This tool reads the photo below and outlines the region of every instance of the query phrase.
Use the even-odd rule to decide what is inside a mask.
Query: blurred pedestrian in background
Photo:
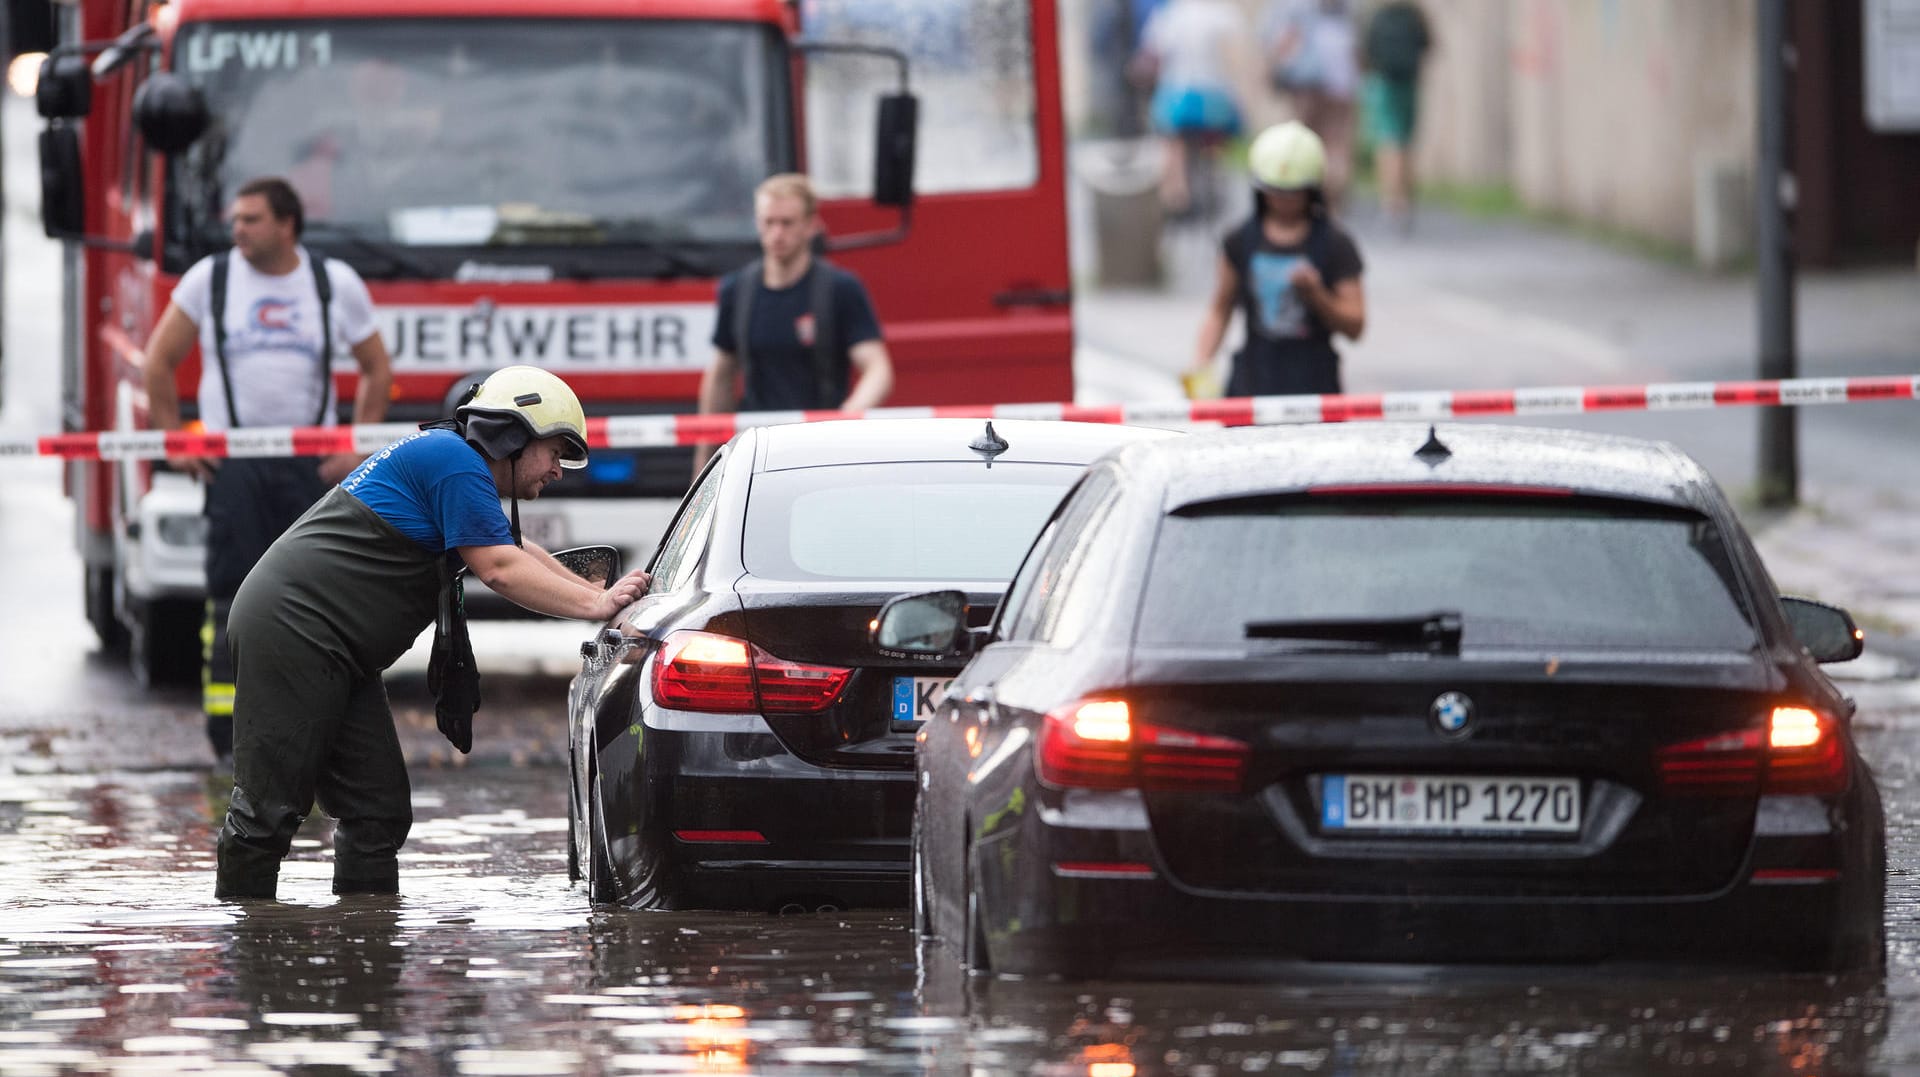
[[[1249,147],[1248,164],[1254,188],[1254,214],[1225,238],[1217,265],[1217,284],[1199,331],[1194,363],[1182,380],[1190,387],[1215,381],[1211,368],[1236,306],[1245,314],[1245,343],[1235,355],[1225,393],[1230,396],[1340,393],[1342,386],[1334,334],[1357,340],[1364,329],[1366,312],[1362,281],[1363,263],[1352,237],[1333,220],[1322,188],[1327,158],[1320,138],[1298,121],[1289,121],[1264,130]]]
[[[1106,128],[1116,138],[1138,138],[1146,131],[1146,103],[1153,87],[1150,79],[1135,78],[1133,67],[1134,58],[1139,52],[1146,22],[1165,0],[1095,0],[1090,25],[1090,43],[1100,94],[1104,99],[1100,110],[1106,114]]]
[[[1364,40],[1365,75],[1362,99],[1366,137],[1373,150],[1383,207],[1390,221],[1403,232],[1411,230],[1414,190],[1411,149],[1417,122],[1420,68],[1432,41],[1429,25],[1418,4],[1410,0],[1391,0],[1376,11],[1367,24]]]
[[[1331,206],[1342,206],[1352,168],[1355,122],[1355,100],[1359,83],[1358,37],[1352,0],[1272,0],[1267,9],[1261,35],[1270,81],[1276,91],[1289,99],[1296,118],[1319,136],[1326,151],[1326,179],[1322,188]]]
[[[1232,52],[1244,37],[1245,26],[1238,9],[1228,0],[1171,0],[1148,17],[1133,67],[1136,80],[1154,85],[1150,114],[1155,132],[1163,137],[1166,148],[1161,188],[1162,206],[1174,216],[1199,215],[1203,220],[1211,214],[1216,163],[1223,144],[1241,131],[1242,111],[1232,84]]]

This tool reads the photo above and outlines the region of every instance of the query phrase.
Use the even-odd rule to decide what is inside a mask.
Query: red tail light
[[[653,695],[658,704],[677,709],[724,713],[808,714],[823,711],[836,700],[852,673],[850,668],[799,664],[780,659],[747,641],[711,633],[681,630],[666,637],[653,669]]]
[[[1733,732],[1667,746],[1657,753],[1657,764],[1664,788],[1670,792],[1709,795],[1798,794],[1832,795],[1845,790],[1849,776],[1845,756],[1834,718],[1803,707],[1776,707],[1771,714],[1768,729]]]
[[[1156,791],[1238,792],[1243,786],[1250,746],[1230,737],[1195,733],[1134,721],[1127,703],[1117,700],[1091,700],[1063,706],[1047,714],[1040,733],[1035,765],[1040,780],[1054,787],[1111,789],[1134,788]]]
[[[1781,707],[1773,710],[1770,726],[1770,749],[1765,788],[1768,793],[1832,795],[1846,790],[1849,777],[1847,762],[1835,720],[1828,715],[1805,708]]]

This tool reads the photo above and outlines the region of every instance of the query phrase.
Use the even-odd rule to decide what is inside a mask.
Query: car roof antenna
[[[987,468],[991,468],[995,457],[1008,449],[1011,445],[995,432],[991,420],[985,423],[985,432],[969,443],[969,449],[984,456]]]
[[[1453,455],[1452,450],[1437,438],[1437,428],[1430,423],[1428,438],[1425,443],[1416,450],[1414,455],[1430,467],[1436,467],[1448,459]]]

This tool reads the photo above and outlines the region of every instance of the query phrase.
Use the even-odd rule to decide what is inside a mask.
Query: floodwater
[[[1902,1073],[1920,1065],[1920,942],[1911,877],[1917,797],[1910,740],[1920,718],[1864,729],[1888,800],[1894,869],[1889,904],[1892,969],[1885,978],[1677,976],[1634,980],[1588,973],[1455,981],[1408,973],[1311,985],[1088,984],[970,979],[936,955],[922,970],[903,912],[779,916],[595,911],[565,877],[565,770],[550,766],[427,769],[415,772],[416,824],[402,862],[402,896],[341,899],[330,894],[330,835],[322,824],[304,831],[281,879],[281,902],[214,903],[211,836],[225,793],[201,771],[0,776],[0,1075],[244,1073],[499,1074],[752,1073],[994,1073],[1128,1077],[1144,1074],[1552,1072]]]

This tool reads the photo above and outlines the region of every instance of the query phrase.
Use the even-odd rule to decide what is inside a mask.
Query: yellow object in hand
[[[1222,396],[1223,386],[1215,368],[1209,366],[1184,372],[1181,376],[1181,386],[1186,397],[1191,400],[1217,399]]]

